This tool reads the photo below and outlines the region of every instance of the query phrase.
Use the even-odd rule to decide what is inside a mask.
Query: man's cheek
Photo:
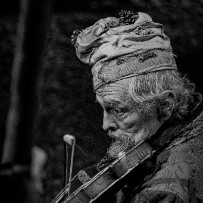
[[[137,120],[131,119],[130,121],[128,120],[127,122],[123,122],[120,126],[120,129],[126,132],[132,133],[137,131],[141,123],[137,122],[135,121]]]

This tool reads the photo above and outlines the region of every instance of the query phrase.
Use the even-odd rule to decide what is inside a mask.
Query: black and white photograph
[[[199,203],[203,202],[203,77],[202,71],[203,63],[203,0],[101,0],[1,0],[0,5],[0,203]]]

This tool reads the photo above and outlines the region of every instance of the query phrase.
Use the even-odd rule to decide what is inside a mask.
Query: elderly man
[[[148,140],[155,149],[160,149],[151,162],[150,173],[142,172],[143,178],[138,187],[134,180],[126,183],[126,187],[121,189],[117,196],[117,202],[199,202],[203,201],[203,163],[202,159],[203,151],[203,128],[202,123],[203,117],[201,101],[201,94],[195,93],[194,84],[180,74],[177,68],[169,39],[164,33],[163,25],[154,22],[150,16],[140,12],[136,14],[126,11],[122,11],[119,18],[111,17],[100,20],[90,27],[81,31],[74,32],[72,39],[76,49],[76,55],[83,62],[92,66],[93,82],[97,100],[103,109],[103,128],[114,141],[107,151],[107,159],[114,159],[118,158],[120,154],[127,151],[134,146],[142,141]],[[102,168],[106,164],[101,162],[98,168]]]

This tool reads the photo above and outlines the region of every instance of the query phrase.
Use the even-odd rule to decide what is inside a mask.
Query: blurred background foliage
[[[75,153],[74,166],[74,174],[80,169],[98,162],[102,157],[110,141],[102,129],[102,111],[99,105],[95,101],[95,96],[92,87],[92,79],[90,67],[81,63],[76,57],[74,48],[70,40],[73,30],[83,29],[100,19],[109,16],[118,16],[120,9],[129,10],[133,12],[141,11],[150,14],[155,22],[164,24],[165,32],[170,38],[176,57],[178,66],[182,73],[189,75],[191,80],[195,82],[199,91],[203,92],[201,71],[203,44],[202,38],[203,32],[203,2],[200,0],[130,0],[126,1],[122,0],[106,0],[102,1],[90,0],[71,0],[67,1],[63,0],[54,1],[52,21],[47,40],[47,46],[44,53],[43,74],[39,79],[40,91],[40,103],[37,122],[37,133],[35,139],[35,144],[45,150],[48,155],[48,160],[45,166],[43,176],[43,189],[38,202],[48,202],[63,188],[64,166],[64,144],[62,139],[64,134],[70,134],[75,136],[77,145]],[[16,37],[16,32],[19,12],[19,1],[13,0],[9,0],[0,2],[0,113],[0,154],[2,153],[2,149],[5,132],[6,118],[9,106],[10,98],[10,91],[11,73]]]

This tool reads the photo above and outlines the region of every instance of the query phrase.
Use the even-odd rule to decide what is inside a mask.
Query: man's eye
[[[113,107],[112,112],[115,116],[121,117],[119,116],[122,116],[125,112],[125,111],[121,109],[116,109],[118,108],[114,109]]]

